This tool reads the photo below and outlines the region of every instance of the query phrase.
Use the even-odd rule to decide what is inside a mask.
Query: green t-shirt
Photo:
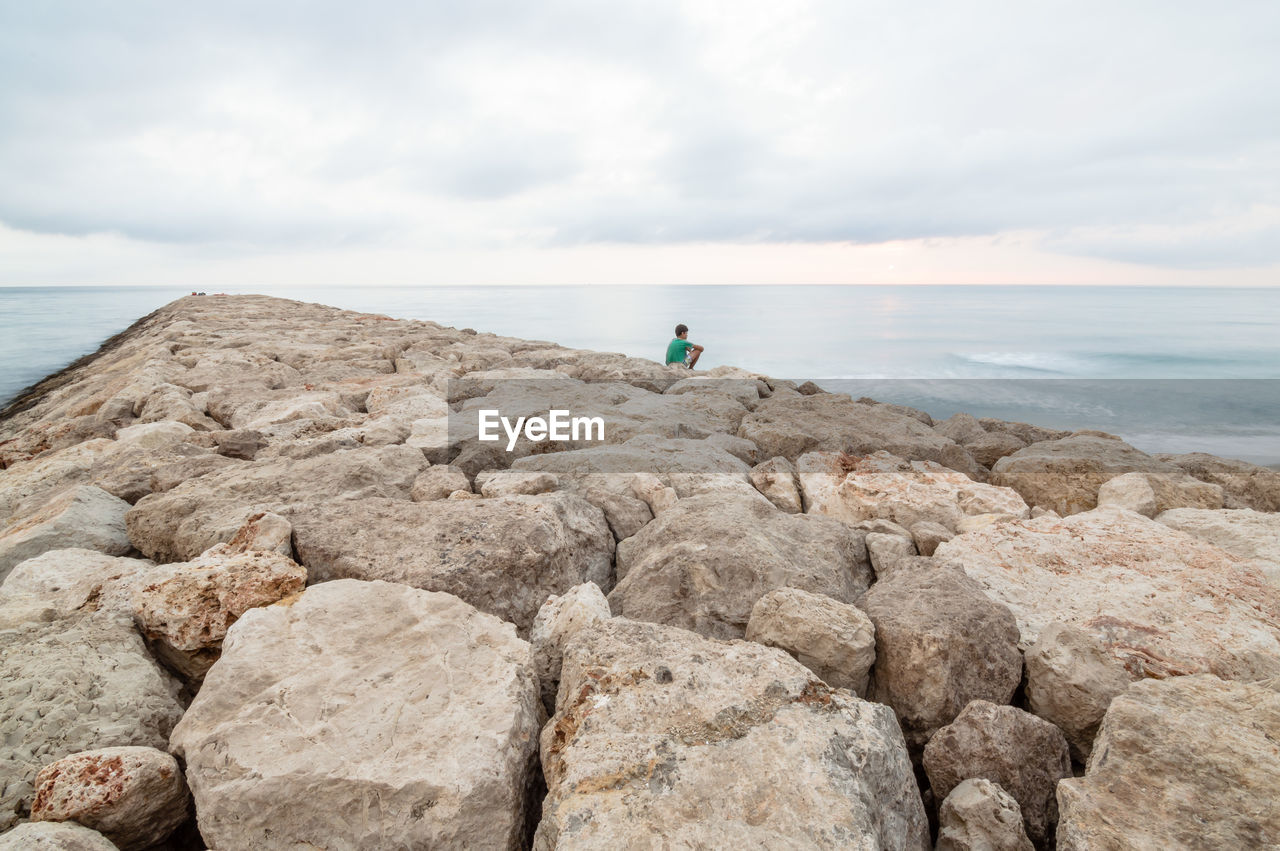
[[[687,352],[694,345],[688,341],[677,337],[670,342],[667,349],[666,358],[666,364],[677,363],[684,364]]]

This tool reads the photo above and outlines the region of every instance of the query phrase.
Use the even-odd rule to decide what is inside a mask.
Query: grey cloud
[[[9,4],[0,14],[0,219],[20,229],[76,234],[111,230],[148,241],[278,244],[393,241],[411,228],[394,204],[347,205],[356,187],[430,205],[465,204],[481,243],[486,231],[544,233],[555,244],[717,241],[847,242],[992,234],[1013,229],[1051,230],[1050,250],[1170,266],[1209,267],[1280,262],[1280,242],[1265,227],[1243,224],[1238,233],[1171,244],[1136,235],[1142,227],[1185,227],[1280,205],[1280,100],[1273,37],[1280,28],[1280,6],[1243,0],[1227,14],[1190,2],[1047,5],[991,1],[926,9],[882,2],[768,6],[775,22],[725,53],[721,27],[693,17],[679,2],[407,2],[275,4],[238,1],[220,4]],[[298,140],[274,139],[251,117],[229,114],[212,97],[226,82],[248,80],[317,119],[360,116],[351,131],[286,164],[286,177],[315,191],[293,197],[257,179],[211,183],[195,161],[179,175],[139,151],[138,137],[169,127],[239,140],[256,156],[276,155]],[[582,126],[495,113],[468,93],[472,79],[543,59],[640,82],[636,129],[614,165],[589,120],[609,103],[582,103]],[[1112,239],[1071,235],[1112,227]]]

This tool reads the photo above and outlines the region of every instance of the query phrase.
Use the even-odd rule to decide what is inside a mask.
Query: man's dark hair
[[[675,328],[675,334],[678,338],[682,334],[688,332],[688,328],[683,324],[678,324]]]

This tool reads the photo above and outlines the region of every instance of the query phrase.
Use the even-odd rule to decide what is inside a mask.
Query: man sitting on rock
[[[666,365],[677,364],[686,366],[690,369],[694,368],[704,347],[692,343],[687,340],[688,328],[683,324],[678,324],[675,329],[675,337],[668,345],[666,356]]]

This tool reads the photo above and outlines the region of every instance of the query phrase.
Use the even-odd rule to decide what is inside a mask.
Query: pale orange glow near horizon
[[[1043,235],[1027,231],[996,236],[894,241],[867,245],[840,243],[797,243],[633,245],[437,250],[398,248],[307,249],[288,252],[254,252],[225,246],[196,248],[136,242],[112,234],[77,237],[33,234],[0,227],[0,285],[170,285],[202,287],[369,285],[553,285],[618,284],[733,285],[738,284],[1049,285],[1280,286],[1280,267],[1222,270],[1184,270],[1052,253],[1037,247]]]

